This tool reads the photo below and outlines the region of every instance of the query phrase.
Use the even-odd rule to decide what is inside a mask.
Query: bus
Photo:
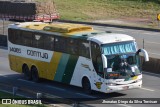
[[[92,90],[101,92],[108,93],[131,89],[136,88],[141,88],[142,84],[141,55],[145,61],[149,61],[149,57],[147,51],[143,49],[138,49],[137,44],[134,38],[128,35],[124,34],[120,34],[114,33],[107,31],[103,31],[95,30],[90,26],[78,24],[64,23],[57,23],[29,22],[22,23],[18,23],[9,25],[8,32],[8,40],[9,62],[11,70],[24,74],[24,78],[28,80],[32,80],[37,83],[41,77],[42,78],[67,84],[75,86],[82,87],[86,93],[91,93]]]

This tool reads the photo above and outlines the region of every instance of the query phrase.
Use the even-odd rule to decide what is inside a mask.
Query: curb
[[[112,27],[123,28],[132,29],[139,30],[143,30],[156,32],[160,32],[160,29],[152,28],[138,27],[132,26],[122,25],[108,24],[99,23],[91,22],[86,22],[76,21],[66,20],[62,20],[58,19],[60,20],[55,20],[59,22],[71,23],[84,24],[92,25],[101,26],[105,26]]]

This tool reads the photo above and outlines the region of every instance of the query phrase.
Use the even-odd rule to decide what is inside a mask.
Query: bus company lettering
[[[46,53],[38,52],[40,51],[27,50],[27,55],[33,56],[41,58],[48,59],[48,54]]]
[[[10,47],[10,52],[21,53],[21,49],[20,48]]]

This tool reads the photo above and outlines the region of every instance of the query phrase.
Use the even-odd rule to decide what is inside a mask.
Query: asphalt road
[[[96,104],[96,102],[101,102],[105,99],[112,98],[160,98],[160,75],[154,74],[152,74],[144,72],[143,77],[143,87],[140,89],[136,89],[118,92],[107,94],[102,93],[98,92],[95,92],[91,95],[89,95],[85,94],[81,88],[76,87],[63,84],[60,84],[56,82],[44,80],[39,83],[35,83],[31,81],[27,81],[23,79],[23,75],[22,75],[10,70],[7,55],[7,50],[1,49],[0,50],[0,83],[9,84],[7,85],[11,84],[14,86],[26,88],[32,90],[33,92],[35,91],[39,92],[38,91],[47,93],[55,95],[59,97],[66,98],[72,98],[74,99],[79,98],[77,99],[82,98],[79,100],[83,103],[85,103],[87,101],[91,102],[88,104],[87,105],[95,107],[108,107],[106,106],[113,107],[151,107],[151,106],[155,107],[159,107],[160,105],[160,104]]]

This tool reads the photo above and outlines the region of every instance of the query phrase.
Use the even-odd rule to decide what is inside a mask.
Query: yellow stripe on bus
[[[88,30],[84,31],[80,31],[68,33],[65,33],[67,34],[63,36],[68,36],[68,37],[77,35],[78,34],[83,34],[87,33],[96,32],[96,30]]]
[[[51,80],[53,80],[55,76],[59,63],[62,55],[62,53],[56,52],[54,52],[53,56],[49,65],[49,70],[48,68],[49,73],[47,74],[47,78]]]

